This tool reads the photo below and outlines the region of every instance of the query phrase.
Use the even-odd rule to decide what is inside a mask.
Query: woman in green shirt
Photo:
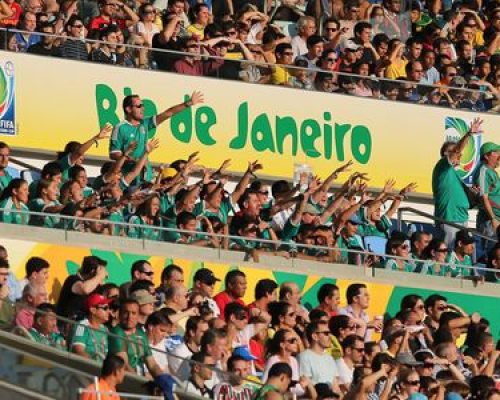
[[[128,227],[128,236],[132,238],[138,238],[158,241],[163,239],[163,231],[159,229],[163,226],[160,215],[160,197],[155,193],[139,206],[135,215],[130,218],[129,223],[133,225]]]
[[[409,253],[410,245],[408,241],[404,236],[400,235],[396,235],[389,239],[386,245],[386,254],[389,255],[385,263],[385,268],[396,271],[409,272],[414,272],[415,266],[409,259]],[[391,255],[396,256],[402,258],[390,258]]]
[[[0,212],[1,222],[8,223],[25,225],[29,223],[30,216],[16,211],[23,211],[28,212],[29,210],[26,204],[28,201],[28,183],[22,179],[17,178],[12,180],[3,192],[0,201],[0,208],[5,210]],[[9,212],[10,209],[15,212]]]
[[[444,241],[434,238],[425,249],[423,253],[423,259],[425,260],[422,266],[422,270],[420,272],[425,275],[442,276],[450,276],[449,268],[445,264],[448,251],[446,244]]]
[[[51,213],[58,214],[64,207],[58,200],[59,189],[58,188],[58,181],[53,181],[43,180],[38,183],[36,194],[36,198],[31,201],[28,206],[30,210],[36,212]],[[56,216],[48,216],[44,217],[40,216],[33,216],[30,222],[34,225],[48,227],[55,227],[59,222],[59,218]]]

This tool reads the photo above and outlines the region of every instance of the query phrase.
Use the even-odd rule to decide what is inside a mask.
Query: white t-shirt
[[[308,51],[306,41],[302,39],[298,34],[297,36],[293,37],[290,44],[291,44],[294,55],[294,59],[298,56],[306,54]]]
[[[331,386],[334,379],[338,377],[339,374],[337,370],[337,366],[335,361],[331,355],[327,353],[319,354],[309,349],[307,349],[299,354],[298,358],[299,364],[300,374],[309,377],[313,384],[321,383],[325,383]]]
[[[174,349],[171,355],[168,355],[168,362],[171,372],[178,371],[184,359],[190,359],[193,353],[189,349],[186,343],[182,343]]]
[[[158,344],[154,345],[150,343],[150,347],[152,351],[153,356],[155,360],[158,365],[164,372],[168,372],[168,359],[167,354],[165,351],[166,348],[165,343],[166,339],[161,340]]]
[[[345,362],[343,358],[341,358],[336,360],[336,364],[338,373],[338,383],[341,384],[348,386],[352,383],[354,369],[351,369]]]

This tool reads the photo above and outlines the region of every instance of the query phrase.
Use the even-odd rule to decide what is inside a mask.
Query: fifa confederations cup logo
[[[459,166],[458,165],[457,170],[462,180],[465,180],[471,176],[479,162],[479,152],[481,141],[481,134],[471,136],[473,140],[468,140],[467,144],[463,151]],[[445,141],[455,141],[457,142],[468,132],[471,121],[468,121],[461,118],[446,117],[445,122]]]

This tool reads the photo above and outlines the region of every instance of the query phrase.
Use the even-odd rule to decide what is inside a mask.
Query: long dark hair
[[[28,182],[23,179],[19,178],[13,178],[8,185],[1,194],[0,199],[0,201],[3,201],[11,197],[12,197],[13,193],[14,190],[18,190],[21,186],[23,184],[28,184],[26,183]]]

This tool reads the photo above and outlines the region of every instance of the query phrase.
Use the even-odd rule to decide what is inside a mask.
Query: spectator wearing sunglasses
[[[338,383],[341,391],[344,393],[348,391],[353,379],[354,370],[357,365],[362,365],[364,354],[364,341],[362,337],[355,335],[349,335],[342,341],[343,357],[337,360],[336,363],[338,374]]]
[[[152,282],[153,280],[154,273],[151,266],[148,261],[144,260],[138,260],[133,263],[131,269],[131,280],[125,283],[120,286],[120,297],[123,299],[130,297],[130,288],[133,283],[140,280],[147,280]]]
[[[340,389],[337,383],[338,373],[335,361],[327,351],[331,343],[330,336],[330,331],[327,323],[319,322],[311,322],[306,329],[306,336],[310,347],[299,354],[299,366],[302,374],[309,378],[314,385],[321,383],[327,384],[335,393],[340,393]]]
[[[109,320],[109,304],[113,301],[100,294],[94,293],[87,298],[87,318],[83,320],[80,324],[76,325],[72,337],[70,345],[71,351],[81,356],[101,363],[106,357],[108,350],[108,331],[104,324]]]

